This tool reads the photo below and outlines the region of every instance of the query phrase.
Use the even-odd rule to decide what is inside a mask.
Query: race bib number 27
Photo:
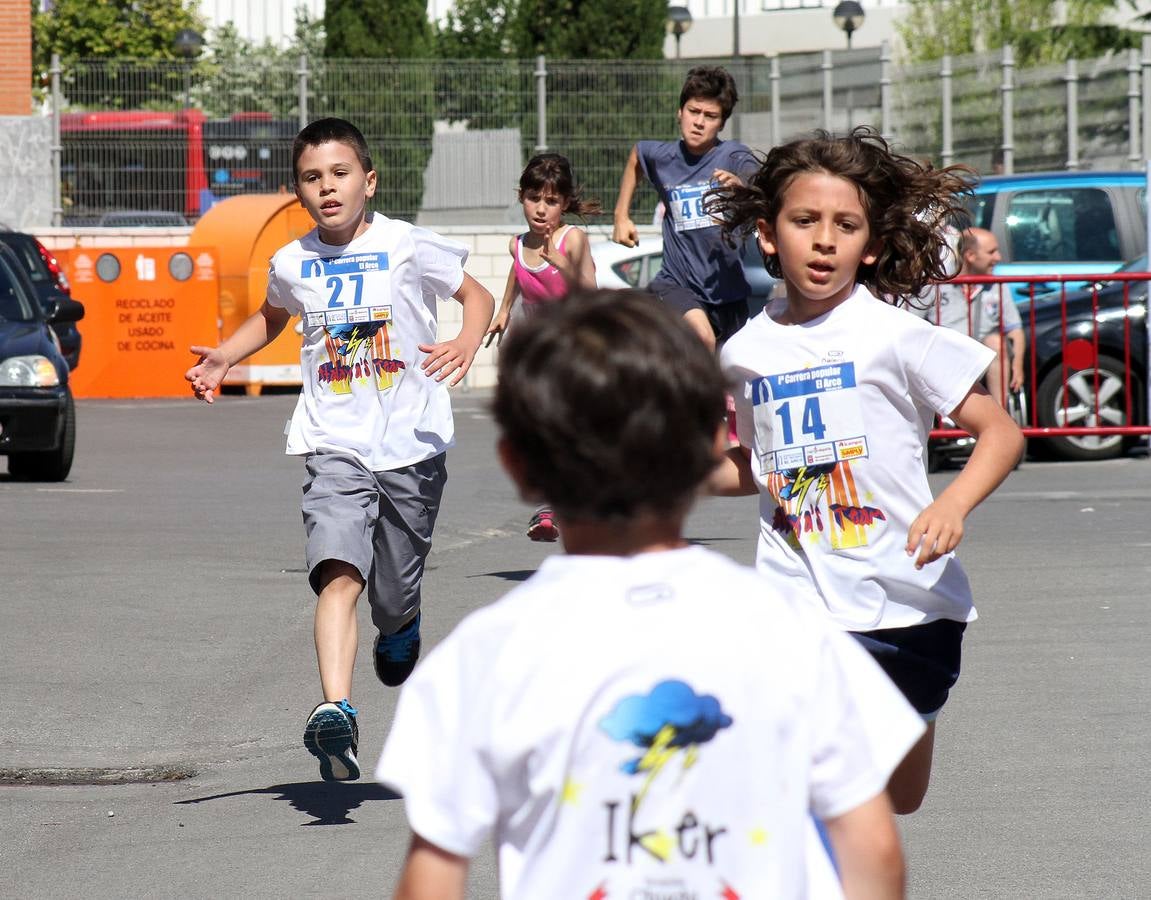
[[[751,385],[754,422],[761,475],[808,466],[831,464],[866,457],[868,452],[853,363],[846,362],[770,375],[757,379]]]

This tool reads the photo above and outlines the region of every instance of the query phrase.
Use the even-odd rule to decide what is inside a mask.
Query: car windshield
[[[10,321],[22,322],[35,321],[37,317],[35,311],[19,281],[9,264],[8,259],[0,256],[0,319]]]

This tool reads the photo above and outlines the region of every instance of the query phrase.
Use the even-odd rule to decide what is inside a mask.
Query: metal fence
[[[679,89],[688,63],[681,61],[559,61],[535,60],[467,61],[283,60],[238,66],[103,60],[53,68],[52,94],[47,103],[60,129],[54,158],[60,169],[54,218],[57,223],[92,223],[112,209],[159,209],[194,219],[215,199],[239,192],[289,189],[291,136],[302,123],[328,114],[356,121],[368,138],[380,177],[379,208],[403,218],[459,216],[465,224],[478,208],[500,221],[514,203],[515,175],[533,150],[545,147],[569,155],[586,192],[610,209],[627,152],[637,138],[674,138]],[[1009,50],[918,65],[897,65],[887,48],[714,61],[732,70],[742,97],[726,133],[762,151],[789,136],[819,127],[840,131],[857,124],[875,125],[905,152],[942,163],[963,162],[981,172],[1143,166],[1141,136],[1151,132],[1151,43],[1140,53],[1017,71]],[[636,220],[653,213],[656,196],[649,189],[637,196]]]

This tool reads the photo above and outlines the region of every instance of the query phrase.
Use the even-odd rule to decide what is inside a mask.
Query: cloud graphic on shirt
[[[680,680],[666,680],[655,685],[649,694],[624,697],[599,723],[599,728],[614,740],[631,744],[643,749],[642,755],[621,763],[620,768],[625,774],[646,776],[642,787],[633,797],[633,812],[638,810],[656,777],[678,756],[682,756],[681,774],[687,772],[698,759],[699,746],[712,740],[719,732],[733,723],[733,718],[724,712],[720,703],[714,696],[697,694],[691,686]],[[649,847],[652,852],[664,858],[657,848]]]
[[[722,729],[730,726],[734,720],[723,711],[720,703],[714,696],[697,694],[690,685],[678,680],[666,680],[656,685],[647,696],[635,695],[623,698],[599,723],[601,729],[615,740],[631,743],[650,752],[623,764],[622,769],[629,774],[635,774],[648,769],[642,764],[653,749],[669,752],[689,749],[708,742]]]

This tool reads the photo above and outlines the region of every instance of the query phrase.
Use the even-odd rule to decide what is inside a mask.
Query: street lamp
[[[865,18],[865,14],[861,4],[855,0],[842,0],[835,8],[833,12],[833,20],[840,29],[846,33],[847,47],[850,51],[853,33],[861,27]]]
[[[173,40],[173,48],[177,54],[185,60],[184,81],[184,108],[190,107],[191,72],[192,62],[199,55],[203,45],[203,38],[201,34],[191,28],[185,28],[178,31]]]
[[[670,6],[667,10],[666,28],[668,32],[674,35],[676,46],[676,58],[680,59],[680,44],[682,35],[690,29],[693,23],[693,18],[688,8],[681,6]]]

